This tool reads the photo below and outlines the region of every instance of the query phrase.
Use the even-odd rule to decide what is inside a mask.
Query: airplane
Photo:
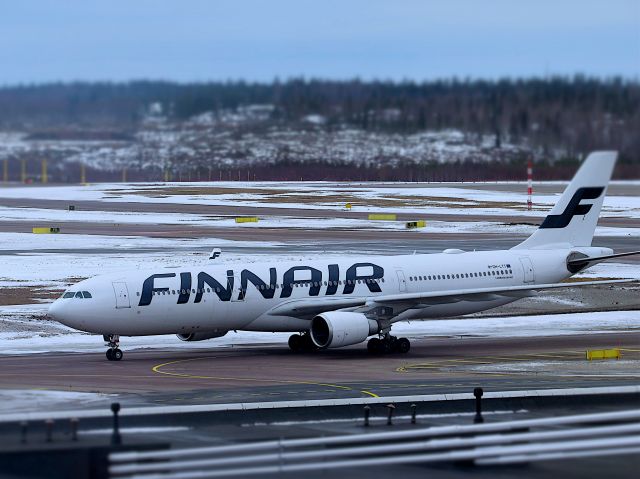
[[[602,261],[636,254],[640,251],[616,254],[609,248],[590,246],[617,156],[616,152],[592,152],[583,163],[553,209],[532,236],[509,250],[467,252],[457,249],[448,249],[441,253],[293,261],[273,261],[236,266],[217,260],[208,265],[133,271],[97,276],[75,284],[50,306],[49,316],[71,328],[102,335],[108,346],[105,357],[112,361],[121,361],[120,337],[175,334],[183,341],[199,341],[223,336],[229,331],[293,332],[287,343],[293,352],[305,352],[354,345],[366,341],[371,353],[406,353],[411,349],[409,340],[391,335],[392,325],[401,321],[450,317],[488,310],[531,295],[536,291],[630,282],[621,280],[562,282],[575,274]]]

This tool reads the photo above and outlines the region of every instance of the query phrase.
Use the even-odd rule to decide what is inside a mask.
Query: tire
[[[397,344],[397,351],[400,353],[405,354],[409,352],[411,346],[410,341],[406,338],[399,338]]]
[[[318,348],[313,342],[309,333],[308,333],[301,336],[300,335],[301,341],[301,350],[308,353],[309,352],[313,352],[317,350]]]
[[[291,336],[290,337],[288,341],[288,345],[291,351],[296,352],[296,353],[301,351],[303,347],[303,341],[301,336],[296,334]]]
[[[119,361],[121,360],[123,356],[123,352],[119,349],[115,349],[114,351],[113,349],[113,360],[115,361]]]
[[[113,351],[110,347],[106,352],[106,357],[109,361],[113,361],[114,359],[113,355]]]
[[[378,338],[373,337],[369,340],[367,344],[367,350],[372,354],[379,354],[382,352],[383,346],[382,341]]]

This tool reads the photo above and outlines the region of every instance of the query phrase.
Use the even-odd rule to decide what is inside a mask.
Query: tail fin
[[[604,151],[591,153],[585,160],[558,202],[536,232],[525,241],[512,249],[547,249],[557,247],[591,246],[592,241],[610,178],[617,159],[617,152]]]

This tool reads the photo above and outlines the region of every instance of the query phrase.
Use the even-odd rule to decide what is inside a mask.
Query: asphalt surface
[[[246,346],[205,350],[128,351],[125,337],[120,344],[126,355],[122,362],[108,362],[102,353],[76,353],[36,354],[3,357],[0,373],[0,387],[4,389],[57,389],[115,394],[126,404],[186,404],[269,401],[280,400],[468,392],[477,386],[496,391],[509,390],[626,385],[640,382],[637,366],[640,355],[640,332],[617,333],[533,338],[469,338],[465,337],[412,340],[412,350],[406,355],[371,356],[362,345],[307,354],[293,354],[285,344]],[[585,360],[586,349],[622,347],[624,361],[590,363]]]

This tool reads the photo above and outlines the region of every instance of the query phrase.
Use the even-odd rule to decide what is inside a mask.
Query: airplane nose
[[[62,317],[62,313],[63,307],[62,302],[59,298],[58,300],[54,301],[49,308],[48,312],[48,316],[53,319],[57,321],[61,322]]]

